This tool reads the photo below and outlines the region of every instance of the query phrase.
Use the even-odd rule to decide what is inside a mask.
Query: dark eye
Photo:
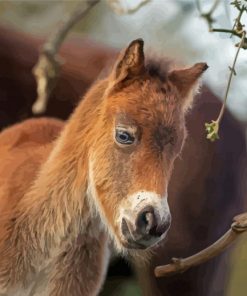
[[[115,137],[117,142],[121,144],[125,144],[128,145],[133,144],[135,140],[134,136],[129,133],[129,132],[122,130],[116,130],[116,134]]]

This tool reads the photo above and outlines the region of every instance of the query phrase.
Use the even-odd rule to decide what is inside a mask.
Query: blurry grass
[[[137,296],[141,295],[141,292],[139,288],[135,282],[133,281],[134,282],[129,282],[124,285],[122,285],[120,292],[121,293],[117,295],[126,296],[131,296],[129,295]]]
[[[231,271],[229,279],[227,294],[226,296],[246,296],[247,294],[247,235],[243,235],[245,236],[240,240],[235,249],[232,255],[231,261],[232,265]]]
[[[109,278],[105,284],[104,289],[100,294],[100,296],[141,296],[141,292],[139,287],[138,286],[136,281],[134,280],[127,280],[123,278],[119,277],[112,277],[114,278]]]
[[[247,233],[239,240],[231,256],[231,264],[228,284],[226,296],[247,296]],[[137,284],[136,280],[129,280],[125,278],[121,277],[112,277],[107,280],[105,284],[104,289],[100,295],[101,296],[142,296],[140,289]]]

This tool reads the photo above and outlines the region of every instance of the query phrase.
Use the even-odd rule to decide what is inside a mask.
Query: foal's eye
[[[132,135],[128,132],[124,130],[116,130],[116,134],[115,137],[117,142],[121,144],[130,145],[134,143],[135,139],[133,135]]]

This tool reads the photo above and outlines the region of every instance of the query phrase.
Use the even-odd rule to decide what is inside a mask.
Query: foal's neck
[[[105,82],[98,82],[90,91],[74,112],[55,144],[46,162],[42,165],[39,173],[30,189],[19,202],[7,220],[3,233],[0,239],[0,289],[3,281],[5,289],[21,282],[26,285],[32,279],[30,276],[53,263],[57,255],[76,238],[85,236],[85,248],[88,241],[87,237],[96,238],[102,237],[102,231],[97,213],[93,213],[86,195],[88,183],[88,161],[94,133],[94,126],[97,121],[98,111],[105,87]],[[89,250],[93,246],[87,246]]]
[[[90,131],[95,123],[97,116],[97,107],[100,103],[101,98],[105,83],[103,82],[95,86],[88,94],[84,100],[78,107],[68,122],[56,143],[46,162],[42,167],[40,173],[31,189],[25,196],[18,206],[18,211],[19,215],[16,220],[15,227],[18,231],[29,233],[29,242],[33,241],[32,233],[36,233],[34,245],[42,252],[47,252],[48,257],[51,249],[59,247],[62,241],[78,236],[78,234],[88,233],[97,236],[100,231],[98,216],[93,215],[86,197],[88,178],[88,164],[90,140]]]

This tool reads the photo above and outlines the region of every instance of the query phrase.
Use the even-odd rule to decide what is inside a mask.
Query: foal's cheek
[[[118,200],[118,201],[126,196],[127,196],[132,180],[131,175],[133,170],[132,167],[132,161],[130,155],[124,151],[123,151],[118,148],[113,147],[108,157],[108,166],[107,170],[108,180],[112,193]]]

